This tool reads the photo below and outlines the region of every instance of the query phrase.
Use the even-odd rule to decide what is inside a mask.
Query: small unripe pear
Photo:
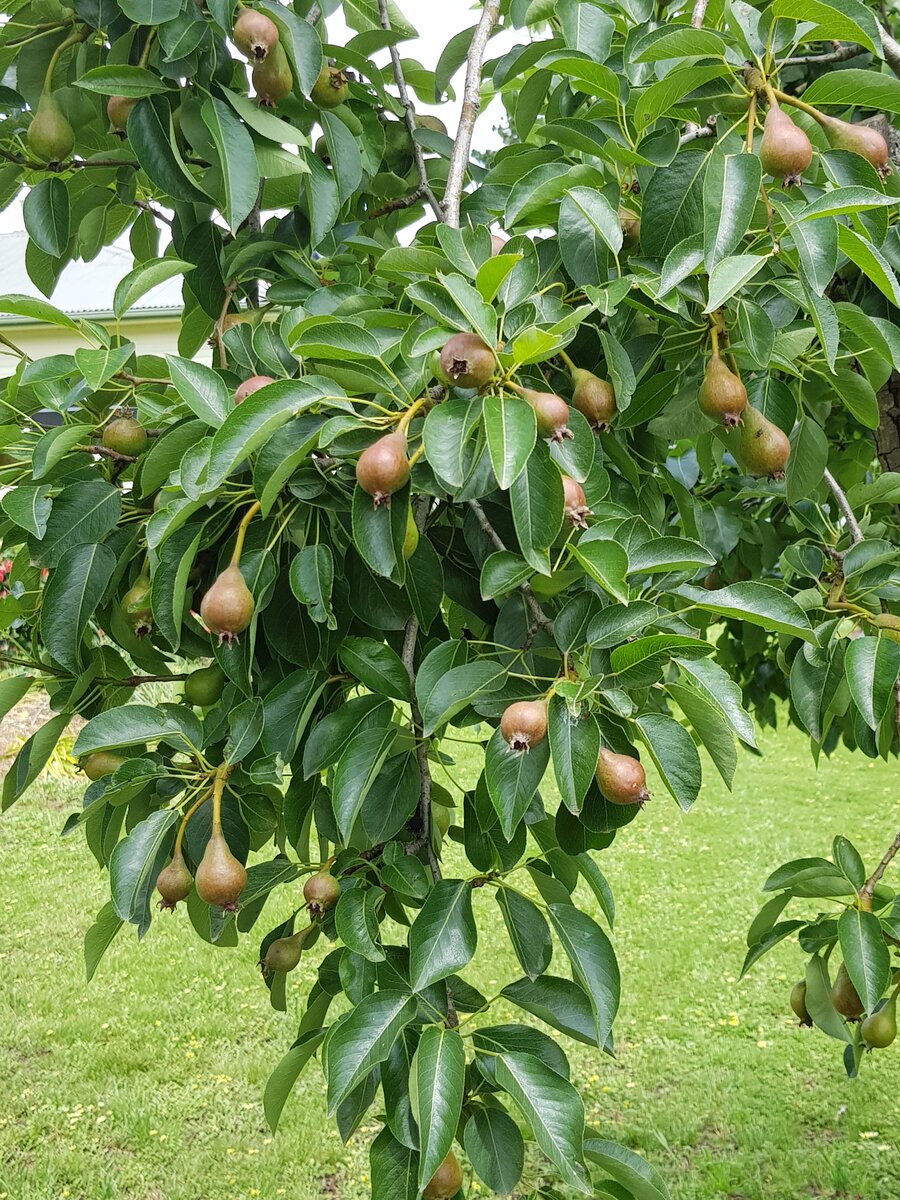
[[[345,102],[349,94],[348,77],[339,69],[327,65],[322,67],[310,93],[311,100],[317,107],[329,109],[336,107]]]
[[[234,25],[232,37],[236,46],[250,60],[259,63],[264,61],[272,48],[279,40],[279,30],[270,18],[264,14],[248,8],[242,8]]]
[[[523,752],[542,742],[547,732],[547,708],[545,700],[515,702],[507,707],[502,714],[499,730],[512,751]]]
[[[567,475],[563,475],[562,479],[564,495],[565,513],[565,518],[573,528],[587,528],[586,516],[593,514],[588,505],[583,488],[578,482]]]
[[[592,427],[602,432],[607,432],[616,413],[616,405],[614,389],[608,381],[583,368],[574,367],[571,371],[573,386],[572,405],[585,416]]]
[[[829,143],[833,148],[846,150],[857,154],[869,161],[882,176],[889,173],[889,147],[883,135],[869,125],[849,123],[820,113],[819,122]]]
[[[811,1026],[812,1022],[806,1004],[807,985],[805,980],[799,980],[793,987],[790,994],[790,1004],[793,1011],[797,1017],[801,1026]]]
[[[250,377],[241,383],[236,390],[234,399],[236,405],[240,404],[251,395],[274,381],[273,377],[266,375],[255,375]]]
[[[445,344],[440,353],[440,372],[447,381],[461,388],[481,388],[490,381],[496,371],[496,361],[493,352],[475,333],[463,333],[454,334]]]
[[[446,1156],[431,1179],[425,1187],[422,1193],[423,1200],[451,1200],[457,1193],[462,1185],[462,1172],[459,1162],[451,1149]]]
[[[321,916],[335,906],[340,896],[341,891],[339,881],[326,869],[309,877],[304,886],[303,892],[307,905],[307,910],[311,919]]]
[[[635,214],[628,210],[620,207],[618,211],[619,220],[623,235],[622,253],[627,256],[639,249],[641,225],[640,220]]]
[[[127,759],[111,751],[96,751],[86,756],[79,761],[79,766],[91,781],[95,781],[107,775],[115,772]]]
[[[782,430],[767,419],[759,410],[748,404],[743,412],[743,423],[740,434],[739,453],[746,470],[752,475],[767,476],[773,479],[781,479],[791,451],[789,438]]]
[[[293,90],[293,77],[287,57],[280,42],[276,42],[270,49],[264,60],[253,68],[252,80],[258,104],[265,108],[274,107]]]
[[[195,877],[196,890],[201,899],[208,904],[218,906],[227,911],[235,911],[238,900],[246,884],[247,874],[246,869],[231,852],[221,828],[214,827]]]
[[[887,1048],[897,1037],[896,996],[892,996],[881,1009],[865,1018],[861,1025],[860,1030],[862,1039],[868,1048]]]
[[[26,135],[29,147],[39,160],[49,164],[61,162],[71,154],[75,143],[75,134],[73,128],[62,112],[53,94],[45,91],[40,97],[37,108]]]
[[[356,475],[360,488],[373,498],[375,508],[389,502],[390,496],[404,486],[409,479],[410,468],[407,456],[407,442],[405,433],[397,431],[377,440],[360,455],[356,465]]]
[[[104,428],[101,440],[103,446],[120,454],[136,457],[145,451],[148,440],[146,430],[136,419],[128,416],[122,416],[110,421]]]
[[[150,599],[151,581],[145,576],[141,576],[124,595],[120,606],[123,618],[136,637],[141,638],[147,636],[152,628],[152,609]]]
[[[504,252],[504,249],[507,243],[507,239],[501,235],[492,233],[491,236],[491,255],[496,256]]]
[[[221,667],[217,664],[213,664],[207,667],[198,669],[190,674],[185,681],[184,690],[184,696],[185,702],[193,706],[206,707],[215,703],[220,699],[227,682],[227,677]]]
[[[708,361],[704,378],[699,390],[699,406],[705,415],[727,427],[741,424],[741,416],[747,405],[747,392],[740,378],[729,369],[720,356],[718,352],[714,352]]]
[[[763,135],[759,147],[759,158],[764,171],[776,178],[781,177],[785,188],[799,183],[803,172],[808,168],[812,159],[812,146],[806,134],[773,102],[770,106],[766,116]]]
[[[540,392],[525,388],[520,390],[520,394],[531,406],[535,413],[538,435],[543,438],[558,442],[574,436],[568,426],[569,410],[565,400],[555,394]]]
[[[116,95],[108,98],[107,105],[107,113],[112,131],[124,137],[129,113],[137,102],[136,98]]]
[[[850,1021],[858,1019],[864,1013],[864,1007],[843,962],[838,971],[831,989],[831,1001],[837,1012]]]
[[[302,956],[303,949],[310,935],[314,931],[311,925],[289,936],[276,939],[268,947],[260,965],[264,975],[268,976],[274,973],[288,973],[292,971],[298,966]]]
[[[601,792],[610,803],[621,805],[637,804],[641,805],[649,799],[644,770],[639,761],[631,756],[617,753],[601,747],[595,772],[596,781]]]
[[[236,635],[244,631],[250,624],[254,610],[254,601],[237,565],[231,563],[216,579],[201,601],[200,613],[204,623],[211,632],[218,634],[220,643],[232,641]]]
[[[178,902],[186,899],[193,884],[193,879],[179,848],[168,865],[161,870],[156,880],[156,888],[161,897],[158,906],[160,910],[169,910],[174,911]]]

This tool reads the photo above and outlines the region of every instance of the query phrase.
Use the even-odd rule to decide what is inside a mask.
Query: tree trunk
[[[900,374],[896,370],[878,393],[878,399],[880,418],[879,425],[875,432],[877,452],[883,471],[900,472]]]

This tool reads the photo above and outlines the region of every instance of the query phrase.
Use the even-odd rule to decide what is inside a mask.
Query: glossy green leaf
[[[581,1100],[574,1088],[540,1060],[529,1054],[506,1053],[499,1056],[495,1065],[497,1083],[510,1095],[526,1119],[540,1148],[553,1164],[563,1179],[580,1194],[590,1195],[592,1190],[583,1161],[584,1111]]]
[[[424,1030],[414,1056],[412,1070],[415,1082],[416,1112],[420,1143],[420,1153],[418,1177],[419,1187],[424,1189],[452,1146],[461,1114],[465,1087],[466,1055],[463,1040],[457,1030],[431,1025]]]
[[[844,662],[846,679],[852,699],[867,725],[875,730],[889,708],[894,708],[894,691],[900,669],[900,644],[885,637],[858,637],[849,642]]]
[[[847,908],[838,919],[838,934],[845,967],[867,1013],[872,1013],[891,980],[891,957],[879,920],[873,913],[854,908]]]
[[[62,179],[56,176],[43,179],[30,189],[21,209],[26,229],[32,241],[50,256],[59,257],[65,252],[70,233],[70,207],[68,190]]]
[[[536,442],[536,423],[533,409],[516,396],[485,396],[483,403],[483,417],[485,434],[493,468],[501,489],[507,490],[524,469]]]
[[[329,1115],[333,1115],[338,1106],[366,1076],[373,1067],[384,1061],[397,1037],[416,1014],[416,1001],[407,992],[385,989],[364,996],[354,1009],[329,1029],[324,1045],[327,1085],[327,1102]]]
[[[471,885],[463,880],[444,879],[436,883],[412,925],[409,936],[410,960],[410,981],[413,991],[418,992],[466,966],[474,954],[477,942],[477,933],[473,914]]]

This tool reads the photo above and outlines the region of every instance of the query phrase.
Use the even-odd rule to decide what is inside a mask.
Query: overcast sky
[[[480,11],[480,5],[472,6],[465,0],[398,0],[406,19],[420,32],[417,40],[402,43],[400,47],[403,56],[418,60],[425,68],[434,69],[443,49],[454,34],[474,24]],[[501,115],[499,100],[483,113],[476,131],[475,145],[486,148],[498,141],[491,128],[498,123]],[[20,203],[16,202],[0,214],[0,233],[23,229]],[[452,132],[458,116],[459,102],[429,108],[416,97],[416,106],[422,111],[438,112]],[[339,14],[328,18],[328,36],[334,44],[343,44],[353,32],[348,30]],[[488,57],[492,59],[517,41],[514,32],[498,34],[490,43]],[[461,70],[454,81],[457,93],[461,93],[464,74]],[[374,57],[379,64],[387,61],[387,51]]]

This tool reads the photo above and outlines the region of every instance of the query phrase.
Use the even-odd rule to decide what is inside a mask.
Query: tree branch
[[[225,322],[231,302],[238,285],[237,280],[232,280],[226,285],[223,302],[219,316],[214,325],[211,340],[216,349],[219,361],[218,365],[223,368],[227,367],[227,358],[223,339]]]
[[[98,678],[94,682],[103,685],[110,685],[120,687],[138,687],[147,683],[163,683],[183,681],[188,678],[187,672],[178,674],[142,675],[133,675],[120,679],[112,677],[104,677]]]
[[[485,0],[480,19],[475,29],[466,58],[467,64],[462,106],[458,128],[452,151],[447,182],[444,194],[443,211],[445,222],[455,228],[460,228],[460,206],[466,171],[469,163],[474,127],[481,105],[480,94],[483,62],[488,42],[499,14],[500,0]]]
[[[128,167],[138,170],[140,165],[137,161],[122,159],[95,159],[89,160],[73,159],[67,162],[52,164],[37,161],[5,149],[0,149],[0,158],[13,164],[25,167],[31,170],[51,172],[59,174],[69,170],[88,168],[111,168]]]
[[[717,115],[712,115],[708,117],[703,125],[697,125],[690,122],[686,124],[685,129],[679,139],[679,146],[683,146],[694,140],[715,136],[716,132]]]
[[[396,45],[392,44],[389,49],[394,79],[404,111],[404,119],[412,145],[413,156],[421,188],[421,193],[427,200],[438,221],[442,220],[442,209],[430,187],[422,149],[415,138],[416,123],[414,110],[406,84],[399,52]],[[381,27],[387,32],[392,29],[386,0],[378,0],[379,15]]]
[[[551,620],[542,609],[535,596],[529,584],[526,582],[521,584],[520,588],[533,623],[536,627],[544,629],[549,635],[553,636],[553,625]],[[484,532],[498,551],[504,551],[508,549],[491,524],[479,501],[474,499],[468,501],[469,507]]]
[[[132,463],[136,461],[135,457],[114,450],[98,444],[93,444],[89,445],[79,445],[72,448],[75,450],[89,453],[108,458],[117,463]]]
[[[894,74],[900,77],[900,44],[887,29],[883,25],[879,23],[879,30],[881,35],[884,54],[884,59],[890,67]]]
[[[834,49],[830,52],[818,54],[793,57],[782,61],[779,66],[811,65],[832,63],[845,61],[869,52],[864,47],[851,43],[843,45],[833,41]]]
[[[834,496],[844,518],[854,544],[864,540],[859,524],[843,490],[827,467],[824,472],[824,478]]]
[[[158,209],[146,201],[134,200],[132,206],[150,214],[154,219],[166,224],[171,228],[173,225],[173,221]]]
[[[708,0],[695,0],[690,23],[693,28],[700,28],[704,20],[708,4]]]
[[[366,220],[373,220],[397,211],[410,207],[423,197],[425,193],[423,188],[420,184],[411,194],[388,201],[382,206],[367,213]]]
[[[899,831],[879,863],[858,892],[860,907],[867,911],[871,911],[874,890],[892,861],[900,851],[900,833]],[[897,701],[900,703],[900,696]]]

